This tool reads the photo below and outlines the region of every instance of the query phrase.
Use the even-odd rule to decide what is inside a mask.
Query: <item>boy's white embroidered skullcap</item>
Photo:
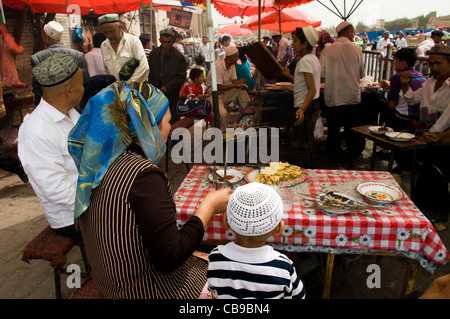
[[[249,183],[236,189],[230,197],[227,207],[227,221],[233,231],[241,235],[248,236],[259,236],[270,232],[278,225],[281,220],[283,212],[283,204],[281,198],[275,189],[267,185],[259,183]]]

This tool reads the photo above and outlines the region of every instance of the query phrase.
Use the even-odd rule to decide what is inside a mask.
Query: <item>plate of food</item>
[[[387,133],[395,131],[391,128],[386,126],[371,126],[368,128],[371,133],[377,135],[385,135]]]
[[[378,82],[375,82],[367,84],[365,88],[368,89],[377,89],[381,88],[380,84]]]
[[[281,86],[293,86],[293,83],[291,82],[277,82],[276,85]]]
[[[396,141],[403,142],[409,141],[415,138],[415,135],[410,133],[402,132],[389,132],[385,134],[385,135],[392,140]]]
[[[404,193],[397,187],[382,183],[374,182],[365,182],[367,183],[362,183],[357,186],[357,191],[366,199],[373,202],[378,203],[385,204],[397,201],[404,197]]]
[[[236,183],[243,179],[244,178],[244,174],[240,171],[233,169],[227,169],[226,174],[226,178],[229,183]],[[223,182],[224,170],[222,169],[217,169],[216,172],[218,176],[217,181],[220,184],[224,183]],[[208,177],[211,182],[214,182],[214,178],[213,174],[209,174]]]
[[[249,183],[253,182],[257,182],[262,183],[268,185],[273,185],[279,187],[288,187],[302,182],[307,179],[307,174],[304,173],[300,167],[288,163],[280,162],[269,162],[269,166],[258,169],[253,170],[247,173],[244,178]]]
[[[351,210],[351,206],[356,206],[357,200],[351,196],[338,192],[334,191],[330,191],[326,193],[317,194],[316,200],[317,204],[321,207],[321,209],[329,213],[338,214],[343,214],[347,213]]]

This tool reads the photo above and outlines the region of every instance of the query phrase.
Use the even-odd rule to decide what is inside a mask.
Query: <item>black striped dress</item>
[[[170,250],[164,245],[179,234],[174,215],[175,209],[167,176],[156,166],[139,154],[129,148],[108,169],[100,185],[92,191],[90,207],[79,219],[89,263],[92,269],[92,276],[104,298],[149,298],[156,299],[197,298],[206,282],[207,263],[191,255],[197,246],[183,244],[183,239],[174,243],[172,251],[179,252],[176,258],[178,263],[173,270],[164,271],[164,261],[159,268],[153,263],[169,254],[164,250]],[[137,197],[132,194],[140,178],[140,185],[145,185],[150,198],[170,197],[171,207],[162,211],[155,211],[160,205],[142,202],[146,196]],[[196,241],[200,242],[203,235],[203,227],[198,231],[200,221],[195,220],[187,228],[190,238],[184,240]],[[137,219],[136,207],[139,207],[141,216],[157,216],[154,220],[163,222],[162,226],[157,222],[140,229]],[[158,236],[153,242],[145,242],[144,237],[153,238],[150,230],[154,228]],[[152,189],[163,189],[168,192],[164,196],[152,194]],[[162,247],[162,251],[158,251],[158,247]],[[160,185],[162,180],[166,185]],[[166,232],[169,238],[164,238]],[[165,181],[161,178],[163,174]]]

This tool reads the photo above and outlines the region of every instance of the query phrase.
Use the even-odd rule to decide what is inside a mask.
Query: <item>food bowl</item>
[[[385,204],[389,203],[394,202],[401,199],[404,195],[402,191],[398,188],[393,186],[381,183],[372,182],[363,183],[358,185],[356,189],[364,198],[370,201],[377,203]]]
[[[372,126],[368,128],[371,133],[377,135],[383,135],[387,133],[395,131],[393,129],[389,127],[377,126]],[[382,129],[383,128],[385,129]],[[381,129],[383,130],[380,130]]]
[[[227,179],[228,183],[236,183],[243,179],[244,178],[244,174],[240,171],[232,169],[227,169]],[[223,169],[219,169],[217,170],[216,171],[217,175],[223,178],[224,174],[224,170]],[[208,177],[211,182],[214,182],[214,176],[211,174],[209,174]],[[219,178],[218,178],[217,182],[220,184],[223,184],[223,179]]]

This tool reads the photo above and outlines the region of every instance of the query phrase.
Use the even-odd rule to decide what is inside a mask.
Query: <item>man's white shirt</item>
[[[69,133],[78,121],[80,115],[75,109],[71,109],[68,117],[49,104],[42,98],[40,103],[31,114],[26,116],[19,130],[18,143],[18,154],[23,167],[36,194],[39,198],[46,218],[52,228],[61,228],[74,224],[74,205],[78,173],[77,168],[68,151],[67,141]]]

